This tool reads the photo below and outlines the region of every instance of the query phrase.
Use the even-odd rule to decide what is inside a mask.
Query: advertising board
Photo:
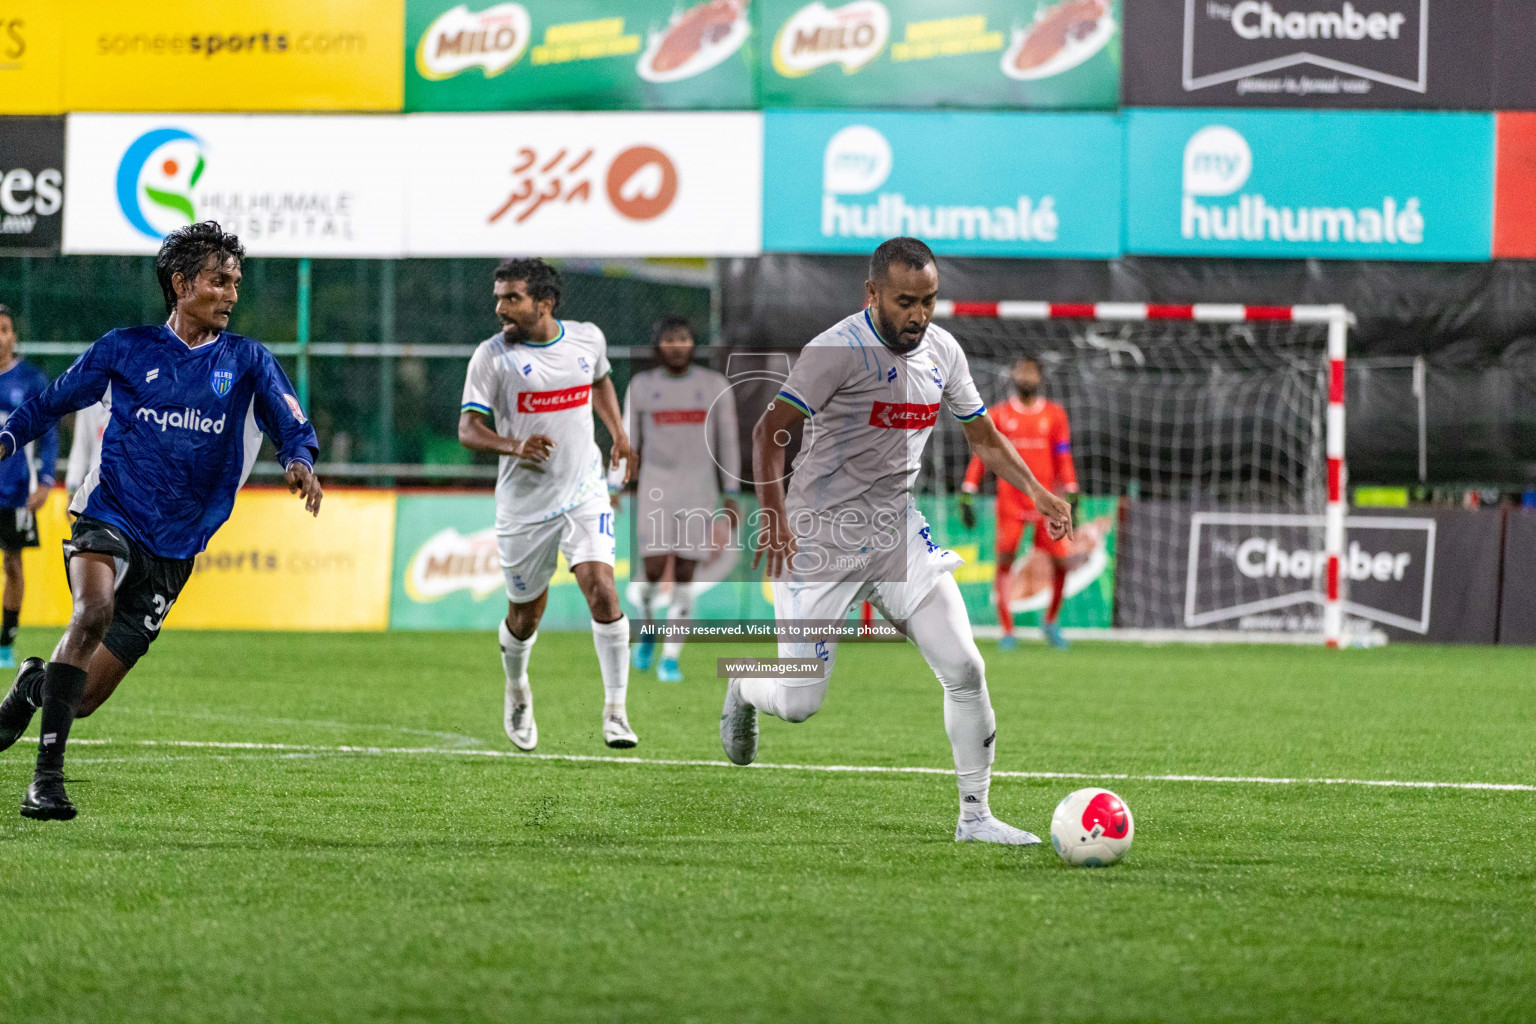
[[[1121,134],[1117,118],[1103,114],[947,113],[771,111],[765,115],[764,248],[770,251],[867,253],[888,236],[919,236],[941,254],[975,256],[1051,256],[1107,258],[1120,254]]]
[[[189,0],[158,0],[154,3],[124,3],[113,0],[71,0],[63,27],[64,109],[71,111],[207,111],[400,110],[402,97],[403,0],[264,0],[260,3],[220,5],[214,18],[207,5]]]
[[[1119,102],[1121,15],[1120,0],[850,0],[841,4],[819,0],[760,0],[762,25],[761,95],[764,106],[824,107],[1113,109]]]
[[[1124,96],[1127,105],[1146,106],[1489,109],[1493,89],[1495,22],[1493,0],[1469,3],[1462,0],[1135,0],[1126,10]]]
[[[64,121],[56,117],[0,117],[0,253],[56,252],[60,246],[64,188]]]
[[[12,0],[0,13],[0,114],[56,114],[63,111],[63,50],[64,4],[59,0]]]
[[[525,254],[549,256],[755,256],[761,249],[762,173],[762,116],[754,113],[669,114],[663,113],[497,114],[493,115],[413,115],[405,119],[409,170],[409,250],[413,256],[457,256]]]
[[[404,254],[405,172],[402,159],[402,119],[359,116],[257,116],[72,114],[67,119],[67,174],[71,198],[64,211],[63,240],[65,252],[87,254],[154,254],[167,232],[196,221],[213,219],[240,236],[251,256],[396,257]]]
[[[1427,260],[1487,260],[1491,250],[1494,143],[1494,115],[1475,113],[1136,110],[1126,113],[1126,250],[1141,254]]]
[[[530,0],[466,4],[457,0],[408,0],[406,7],[405,105],[409,111],[455,111],[552,109],[747,109],[756,106],[756,76],[751,45],[752,17],[749,0],[698,0],[690,5],[665,0]]]

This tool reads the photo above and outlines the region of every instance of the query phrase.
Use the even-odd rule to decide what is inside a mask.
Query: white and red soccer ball
[[[1064,861],[1073,866],[1098,867],[1111,865],[1121,859],[1130,848],[1134,835],[1134,823],[1131,813],[1123,800],[1111,791],[1099,788],[1084,788],[1072,792],[1059,803],[1052,817],[1051,830],[1052,844]]]

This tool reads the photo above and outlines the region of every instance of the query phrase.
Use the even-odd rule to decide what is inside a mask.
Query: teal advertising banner
[[[750,0],[706,0],[690,4],[676,0],[527,0],[523,2],[468,4],[447,0],[406,0],[405,109],[409,111],[499,111],[553,109],[743,109],[757,105]]]
[[[975,256],[1112,258],[1120,254],[1122,153],[1120,122],[1110,114],[922,113],[860,111],[770,111],[765,115],[764,250],[786,252],[868,253],[880,240],[897,235],[919,236],[941,254]]]
[[[796,0],[759,0],[762,48],[761,95],[764,106],[832,107],[1114,109],[1120,100],[1121,0],[852,0],[842,4]]]
[[[1126,250],[1132,254],[1426,260],[1488,260],[1491,254],[1494,180],[1494,117],[1483,113],[1334,112],[1206,110],[1134,110],[1126,113]]]

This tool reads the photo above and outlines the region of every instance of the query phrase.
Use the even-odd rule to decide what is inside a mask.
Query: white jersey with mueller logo
[[[805,345],[779,395],[812,419],[804,431],[785,503],[792,523],[809,512],[826,521],[843,513],[864,523],[892,513],[905,516],[910,492],[920,469],[923,450],[942,406],[961,421],[973,420],[986,412],[959,344],[947,330],[931,324],[920,344],[908,354],[898,354],[880,342],[867,309],[849,317]],[[849,538],[858,538],[861,526],[851,524]]]
[[[591,387],[610,373],[604,334],[592,323],[559,320],[561,333],[550,342],[509,344],[500,333],[480,344],[470,361],[461,409],[493,417],[496,433],[523,440],[538,433],[555,442],[550,456],[541,464],[504,455],[500,460],[497,490],[497,530],[516,524],[542,522],[563,513],[605,490],[601,453],[595,442]]]

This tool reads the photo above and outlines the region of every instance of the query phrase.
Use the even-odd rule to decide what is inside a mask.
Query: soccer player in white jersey
[[[715,517],[724,491],[723,513],[734,528],[740,513],[735,498],[740,486],[740,455],[736,411],[725,375],[693,364],[695,341],[689,320],[669,315],[652,326],[652,340],[660,366],[634,375],[625,396],[625,424],[641,462],[634,506],[634,528],[645,577],[640,596],[644,618],[652,619],[669,556],[673,566],[673,585],[667,611],[668,622],[685,622],[692,612],[691,587],[696,567],[710,552]],[[656,674],[661,681],[680,682],[681,641],[670,637],[663,646]],[[654,640],[642,639],[635,649],[634,664],[641,672],[650,668],[655,652]]]
[[[538,739],[527,667],[560,553],[564,553],[593,617],[592,631],[604,689],[601,733],[608,747],[631,748],[639,742],[626,717],[629,624],[621,609],[614,581],[615,536],[601,454],[594,440],[594,410],[613,436],[612,463],[637,463],[624,428],[601,329],[590,323],[560,320],[553,316],[561,298],[558,272],[538,258],[506,260],[496,269],[493,288],[502,331],[480,345],[470,360],[461,409],[458,438],[468,448],[500,454],[497,490],[496,532],[509,600],[509,613],[498,629],[506,680],[504,726],[514,746],[534,750]]]
[[[989,469],[1034,500],[1052,537],[1071,536],[1071,507],[1041,485],[988,416],[959,345],[946,330],[930,323],[938,293],[938,272],[932,252],[917,238],[893,238],[873,253],[866,285],[868,306],[811,341],[753,431],[754,478],[761,507],[757,553],[772,581],[778,620],[843,620],[853,603],[867,599],[916,645],[944,687],[944,724],[952,746],[961,801],[955,840],[1032,846],[1040,839],[994,817],[987,796],[997,733],[985,673],[958,587],[950,574],[960,559],[931,540],[928,526],[910,498],[924,446],[941,407],[961,421],[968,443]],[[719,731],[727,755],[736,764],[750,764],[756,755],[759,711],[800,723],[820,709],[836,659],[836,642],[779,643],[781,658],[820,658],[825,668],[818,678],[732,678],[728,684]],[[805,429],[786,500],[783,483],[785,447],[801,422]]]

